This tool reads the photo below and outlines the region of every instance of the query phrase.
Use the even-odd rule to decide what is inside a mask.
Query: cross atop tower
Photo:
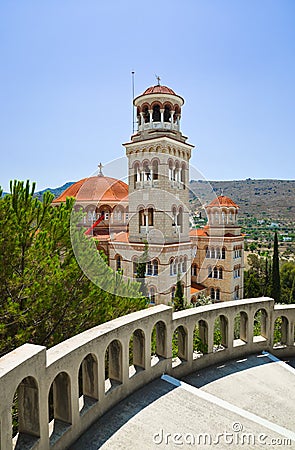
[[[156,75],[154,76],[156,77],[158,84],[159,87],[160,85],[160,80],[161,80],[160,76]]]
[[[101,162],[100,162],[98,166],[99,171],[98,176],[103,176],[102,170],[103,166]]]

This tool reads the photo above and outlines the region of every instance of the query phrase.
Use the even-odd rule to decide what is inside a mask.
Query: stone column
[[[140,123],[138,128],[139,130],[143,130],[144,129],[144,125],[145,121],[144,122],[143,112],[140,112]]]
[[[174,120],[174,116],[175,112],[173,109],[171,112],[171,117],[170,115],[171,119],[171,129],[173,129]]]

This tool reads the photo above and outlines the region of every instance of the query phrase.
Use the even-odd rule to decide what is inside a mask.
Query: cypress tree
[[[278,241],[277,232],[275,232],[274,239],[273,255],[272,272],[272,290],[271,295],[274,299],[276,303],[280,302],[281,291],[280,280],[279,260],[278,245]]]
[[[146,241],[145,243],[145,248],[143,253],[139,259],[138,263],[137,264],[136,278],[137,280],[140,284],[140,290],[141,294],[145,297],[147,297],[148,293],[147,292],[147,287],[145,281],[146,268],[146,264],[148,260],[148,245]]]
[[[176,288],[174,300],[174,309],[175,311],[179,311],[184,309],[184,302],[183,291],[180,279],[178,277],[177,285],[176,283]]]

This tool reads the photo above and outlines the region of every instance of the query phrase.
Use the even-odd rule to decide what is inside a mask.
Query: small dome
[[[157,93],[164,94],[177,95],[172,89],[166,86],[159,85],[155,85],[148,88],[144,91],[142,95],[155,94],[159,94]]]
[[[128,197],[128,185],[122,181],[114,178],[103,176],[94,176],[80,180],[69,187],[57,198],[52,201],[55,203],[64,202],[67,197],[74,197],[78,201],[89,201],[112,202],[119,202],[123,200],[127,201]]]
[[[233,207],[238,209],[240,207],[228,197],[223,195],[220,195],[211,202],[207,207],[223,207],[221,206],[229,207]]]

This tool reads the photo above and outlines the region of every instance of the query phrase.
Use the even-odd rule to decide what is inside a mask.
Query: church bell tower
[[[128,161],[129,189],[129,243],[138,247],[148,243],[148,252],[152,262],[147,264],[147,284],[152,286],[155,292],[156,303],[168,303],[173,300],[177,279],[181,280],[185,297],[190,301],[190,286],[191,244],[189,234],[189,162],[193,146],[186,142],[187,138],[181,133],[181,115],[184,99],[169,88],[159,84],[150,87],[134,99],[134,103],[137,113],[137,132],[131,136],[131,141],[124,144]],[[153,261],[157,261],[157,268],[156,272],[149,268]]]

